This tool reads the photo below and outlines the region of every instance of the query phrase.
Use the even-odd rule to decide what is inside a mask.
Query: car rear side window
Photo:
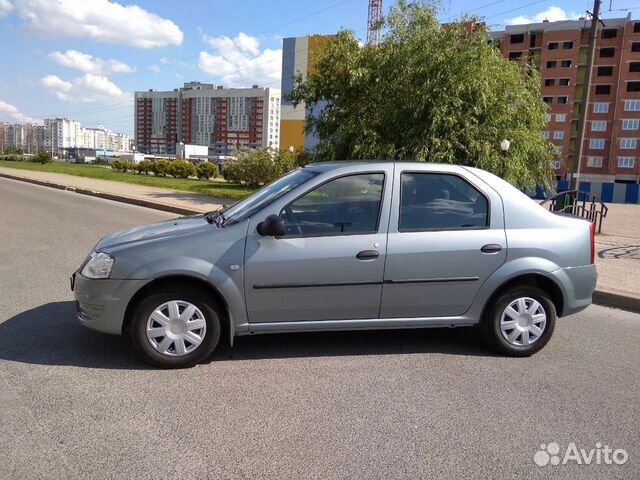
[[[445,230],[486,228],[489,224],[489,206],[487,198],[478,190],[464,179],[456,175],[437,173],[408,173],[402,173],[401,182],[401,200],[399,222],[399,231]]]
[[[296,236],[310,237],[377,233],[384,185],[384,173],[370,173],[351,175],[337,178],[321,185],[294,201],[282,210],[281,215],[284,221],[287,237]]]

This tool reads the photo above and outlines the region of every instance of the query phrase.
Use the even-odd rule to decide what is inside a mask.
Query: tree
[[[194,165],[188,161],[184,160],[174,160],[169,163],[169,167],[168,174],[169,174],[176,178],[186,178],[196,175],[196,169]]]
[[[236,158],[226,162],[223,172],[224,178],[230,182],[243,183],[252,188],[256,188],[263,184],[268,183],[278,178],[296,167],[296,158],[294,154],[286,150],[276,151],[270,148],[256,148],[239,154]]]
[[[202,162],[197,165],[196,170],[197,175],[199,179],[208,180],[217,176],[218,172],[218,167],[210,162]]]
[[[140,174],[145,174],[145,175],[152,171],[152,167],[153,165],[151,161],[149,160],[143,160],[141,161],[135,165],[135,171]]]
[[[46,164],[52,162],[53,160],[51,156],[47,151],[41,150],[34,156],[32,161],[37,163]]]
[[[516,62],[504,59],[496,47],[490,43],[485,27],[471,28],[468,19],[440,26],[433,7],[422,1],[411,3],[400,0],[383,20],[385,33],[379,46],[360,45],[353,32],[344,30],[313,58],[315,67],[305,80],[298,74],[291,97],[295,105],[305,102],[306,108],[320,111],[306,122],[307,131],[316,133],[321,141],[315,152],[317,160],[362,159],[388,159],[428,161],[475,166],[498,174],[519,187],[548,186],[552,173],[553,146],[541,137],[547,107],[540,97],[540,75],[527,60]],[[501,152],[500,143],[505,138],[512,142],[507,156]]]
[[[157,176],[162,177],[166,176],[169,173],[171,162],[165,159],[160,159],[153,162],[152,168],[152,172]]]

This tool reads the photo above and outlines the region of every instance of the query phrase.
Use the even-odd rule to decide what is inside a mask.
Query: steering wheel
[[[286,221],[285,225],[286,229],[293,229],[295,235],[304,235],[301,227],[291,209],[290,206],[286,206],[283,211],[285,215],[285,219]]]

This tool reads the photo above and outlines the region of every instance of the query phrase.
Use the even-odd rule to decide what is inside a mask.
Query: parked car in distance
[[[550,340],[557,318],[575,313],[590,305],[597,277],[594,261],[594,229],[588,221],[553,214],[498,177],[478,169],[453,165],[403,162],[336,162],[310,165],[290,173],[224,210],[130,229],[103,238],[71,279],[81,324],[105,333],[130,335],[138,354],[154,366],[172,368],[192,366],[210,355],[222,339],[233,344],[235,336],[264,333],[475,326],[495,350],[509,356],[528,356],[540,350]]]

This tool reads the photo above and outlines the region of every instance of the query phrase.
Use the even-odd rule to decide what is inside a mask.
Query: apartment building
[[[640,21],[624,18],[606,19],[599,25],[587,112],[587,119],[580,178],[586,182],[640,183]],[[544,101],[549,105],[547,129],[542,133],[557,149],[554,165],[558,179],[569,180],[577,162],[576,156],[578,118],[583,107],[582,100],[586,73],[590,20],[539,23],[508,26],[505,31],[492,32],[493,38],[500,42],[500,50],[506,58],[517,60],[526,56],[538,66],[541,74],[541,91]]]
[[[281,141],[283,148],[293,147],[297,149],[312,149],[319,143],[316,135],[304,131],[306,120],[309,115],[313,115],[324,107],[325,103],[323,102],[316,106],[314,111],[309,111],[304,104],[300,104],[295,108],[289,96],[293,90],[295,74],[301,74],[304,80],[309,73],[314,72],[314,56],[325,47],[327,43],[335,35],[309,35],[301,37],[292,37],[283,39],[281,88],[282,94]]]
[[[176,155],[176,144],[181,143],[208,146],[210,158],[223,157],[253,148],[262,147],[271,147],[276,149],[280,148],[280,91],[276,89],[262,88],[255,85],[251,88],[226,88],[198,82],[188,82],[181,88],[170,91],[148,91],[135,93],[135,134],[137,150],[144,153]]]

